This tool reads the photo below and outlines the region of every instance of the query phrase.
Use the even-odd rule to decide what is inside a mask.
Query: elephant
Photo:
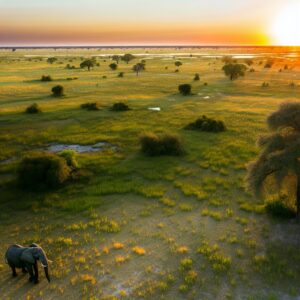
[[[5,255],[5,259],[7,263],[12,269],[12,276],[17,277],[16,268],[20,268],[24,274],[28,272],[30,276],[29,281],[32,282],[32,280],[35,284],[39,282],[39,278],[37,260],[41,261],[41,264],[44,269],[45,275],[49,283],[50,281],[50,277],[48,271],[48,262],[51,262],[47,257],[43,249],[37,244],[33,243],[28,247],[24,247],[20,245],[16,244],[10,246],[7,250]]]

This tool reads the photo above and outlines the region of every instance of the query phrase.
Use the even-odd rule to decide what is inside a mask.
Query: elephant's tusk
[[[47,267],[49,266],[42,264],[44,263],[41,263],[42,267],[46,268]]]

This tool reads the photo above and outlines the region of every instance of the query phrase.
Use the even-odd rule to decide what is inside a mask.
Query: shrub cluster
[[[63,86],[59,85],[55,86],[52,88],[52,93],[54,97],[60,97],[64,95],[64,90]]]
[[[197,72],[194,77],[194,81],[199,81],[200,80],[200,76]]]
[[[21,187],[25,189],[31,190],[48,189],[59,187],[63,183],[70,177],[71,173],[71,169],[68,165],[66,159],[55,154],[49,153],[42,153],[35,153],[23,158],[21,162],[17,171],[17,176],[18,182]]]
[[[180,93],[180,94],[184,95],[184,96],[192,94],[191,93],[191,85],[189,84],[182,84],[180,85],[179,85],[178,89]]]
[[[150,156],[172,155],[177,156],[183,154],[184,152],[183,146],[181,141],[177,136],[169,134],[157,135],[153,133],[146,133],[141,136],[140,135],[141,152],[149,156]]]
[[[41,80],[42,82],[46,82],[51,81],[53,80],[51,76],[49,75],[42,75]]]
[[[34,114],[42,112],[41,111],[41,110],[37,103],[35,103],[27,107],[25,112],[30,114]]]
[[[91,111],[93,110],[96,111],[94,110],[99,110],[99,105],[95,102],[86,102],[88,103],[81,104],[81,108],[84,109]]]
[[[114,103],[112,107],[111,108],[112,111],[126,111],[130,110],[129,106],[126,104],[122,102],[117,102],[119,103]]]
[[[207,118],[204,114],[202,117],[191,123],[186,126],[185,129],[193,130],[197,130],[209,132],[221,132],[226,130],[226,127],[223,121],[216,120],[209,118]]]

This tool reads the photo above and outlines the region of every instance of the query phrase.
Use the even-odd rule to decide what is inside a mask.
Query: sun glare
[[[271,34],[274,42],[279,45],[296,46],[300,45],[300,4],[298,1],[291,4],[286,7],[279,13],[274,22],[271,29]]]

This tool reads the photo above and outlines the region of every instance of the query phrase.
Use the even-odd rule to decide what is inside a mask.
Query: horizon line
[[[218,44],[204,45],[198,44],[200,45],[191,44],[193,45],[185,44],[168,44],[164,45],[160,44],[150,44],[125,45],[119,44],[121,45],[87,45],[89,44],[83,45],[51,45],[10,45],[0,46],[0,49],[46,49],[50,48],[59,49],[85,48],[90,48],[94,49],[101,48],[247,48],[251,47],[256,48],[268,48],[272,47],[283,48],[300,48],[300,45],[265,45],[251,44],[247,45],[243,44],[239,45],[240,44],[231,45],[233,44]]]

